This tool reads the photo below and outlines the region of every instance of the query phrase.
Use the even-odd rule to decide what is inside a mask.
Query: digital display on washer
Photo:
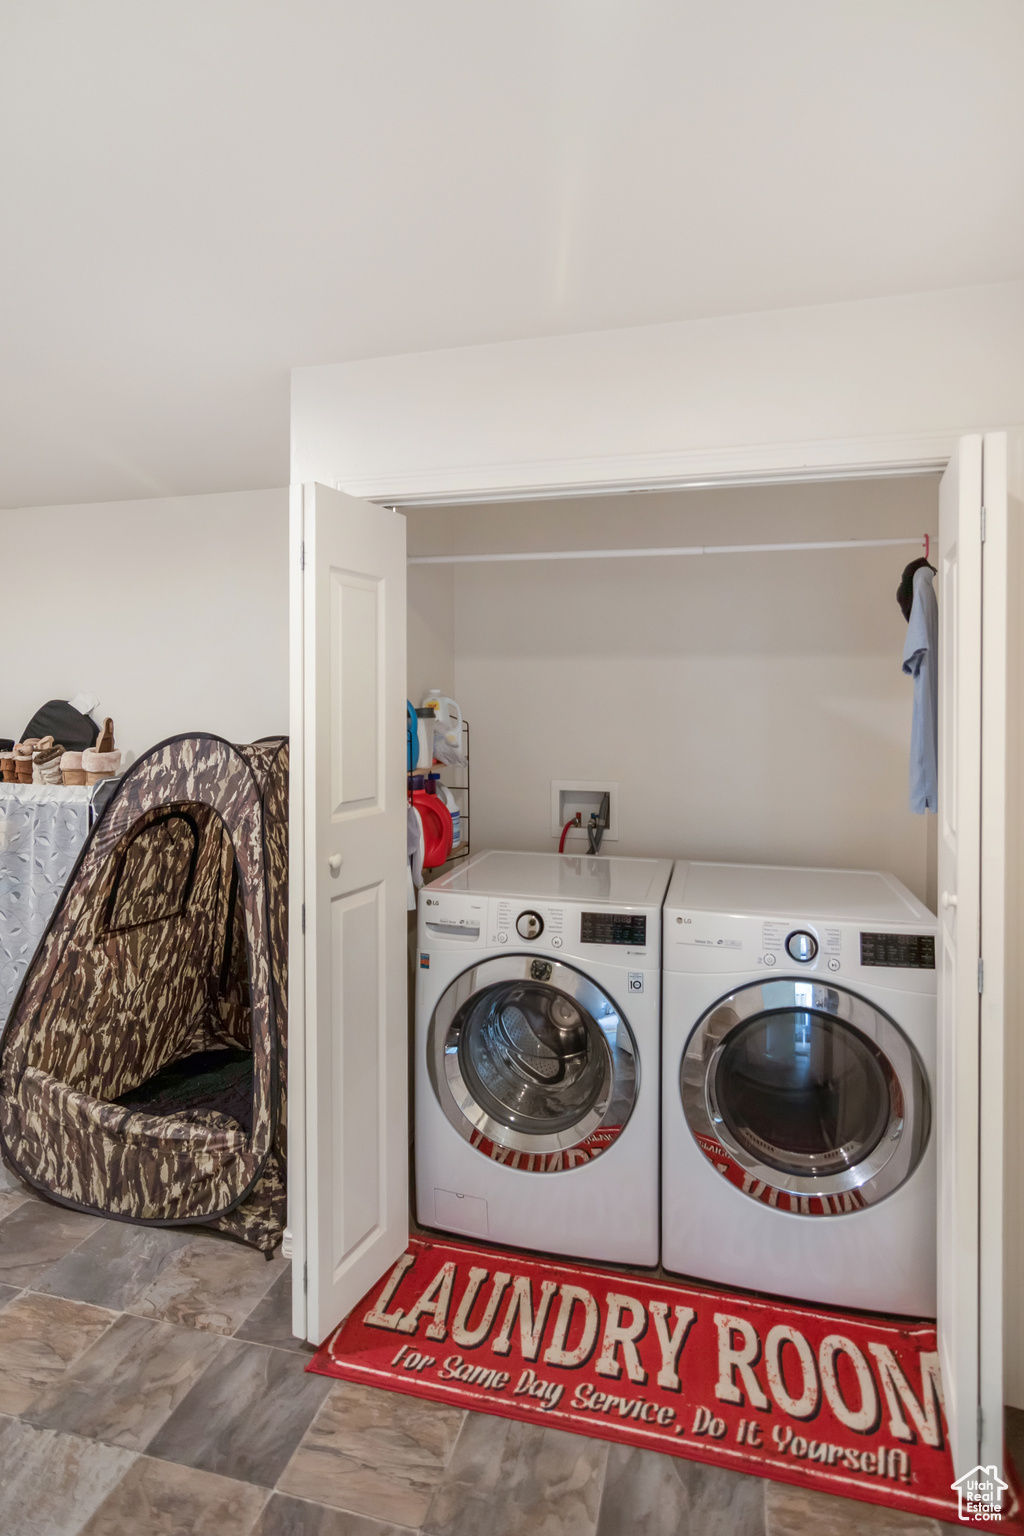
[[[933,936],[861,932],[860,937],[860,961],[863,966],[900,968],[935,969],[935,941]]]
[[[646,915],[626,915],[603,912],[581,912],[581,943],[639,946],[646,946]]]

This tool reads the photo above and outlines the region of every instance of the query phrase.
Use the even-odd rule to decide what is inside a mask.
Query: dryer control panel
[[[664,963],[667,970],[679,972],[735,974],[739,972],[794,975],[808,972],[827,980],[829,976],[851,980],[859,976],[884,984],[886,970],[903,990],[930,992],[935,990],[935,936],[922,925],[915,932],[910,925],[873,926],[846,921],[831,921],[794,915],[782,917],[742,916],[665,908],[664,915]]]

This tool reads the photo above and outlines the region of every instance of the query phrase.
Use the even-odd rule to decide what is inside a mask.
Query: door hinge
[[[982,504],[980,515],[980,532],[981,542],[984,543],[986,539],[986,508]]]
[[[303,1271],[303,1292],[308,1293],[308,1263],[304,1262]]]
[[[978,993],[982,994],[984,990],[984,960],[979,958],[978,963]]]
[[[306,561],[305,558],[305,545],[303,541],[300,547],[300,569],[304,570]]]
[[[304,935],[306,929],[306,913],[305,904],[302,904],[301,911],[301,930]]]
[[[983,1410],[979,1405],[977,1412],[977,1438],[980,1447],[983,1436],[984,1415]]]

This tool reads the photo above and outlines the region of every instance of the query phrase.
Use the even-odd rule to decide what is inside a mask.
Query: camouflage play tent
[[[27,1183],[60,1204],[138,1223],[212,1226],[269,1252],[280,1241],[285,1219],[285,1161],[288,748],[280,737],[238,748],[217,737],[197,734],[162,742],[127,771],[93,829],[20,988],[0,1043],[0,1151]]]

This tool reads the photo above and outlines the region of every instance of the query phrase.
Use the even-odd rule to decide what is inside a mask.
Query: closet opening
[[[908,625],[895,598],[905,567],[937,549],[939,473],[933,471],[887,477],[642,491],[551,499],[403,508],[408,528],[408,684],[414,706],[431,687],[456,698],[471,729],[472,849],[558,851],[549,815],[553,780],[612,781],[617,785],[617,836],[602,843],[604,854],[687,857],[731,862],[890,870],[932,910],[936,910],[936,818],[910,812],[908,782],[914,681],[901,670]],[[566,852],[586,852],[585,828],[569,828]]]

